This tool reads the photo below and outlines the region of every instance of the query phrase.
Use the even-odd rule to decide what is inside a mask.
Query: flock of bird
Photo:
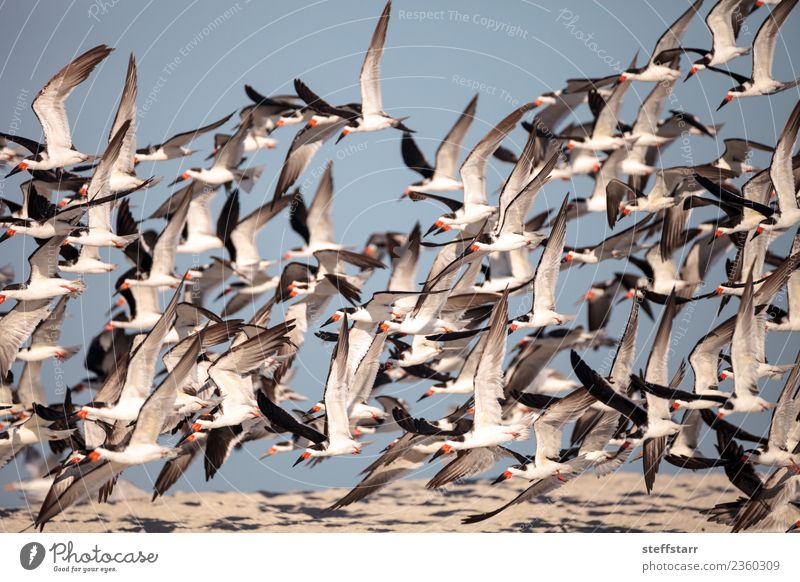
[[[15,302],[0,322],[0,467],[15,458],[44,466],[34,478],[9,485],[42,502],[34,525],[41,529],[64,510],[89,498],[106,501],[127,467],[163,461],[152,498],[162,495],[201,457],[209,480],[238,446],[259,439],[277,439],[265,455],[294,450],[307,465],[363,451],[365,435],[393,431],[399,436],[362,471],[363,479],[332,508],[359,502],[437,457],[448,461],[426,486],[437,490],[505,463],[497,482],[523,483],[523,490],[500,508],[466,517],[465,524],[487,520],[512,505],[549,494],[569,481],[607,475],[640,458],[647,492],[653,490],[662,460],[687,471],[721,468],[742,495],[705,511],[709,518],[738,530],[760,527],[797,528],[800,474],[800,353],[794,363],[770,364],[765,357],[766,332],[800,332],[800,209],[797,198],[800,156],[792,156],[800,124],[800,102],[791,111],[774,147],[739,138],[725,139],[723,156],[694,166],[662,167],[659,154],[682,135],[716,140],[719,128],[684,110],[660,117],[666,99],[676,88],[685,56],[699,53],[686,78],[726,73],[737,83],[721,101],[769,95],[798,85],[772,78],[773,58],[780,29],[799,0],[719,0],[705,17],[714,41],[710,50],[684,47],[681,37],[704,3],[696,0],[659,38],[647,63],[604,78],[577,79],[509,112],[458,161],[477,108],[477,96],[467,104],[429,163],[406,122],[383,111],[379,68],[392,8],[388,2],[379,18],[360,73],[361,102],[331,105],[296,78],[296,95],[264,96],[251,87],[232,135],[215,134],[211,166],[189,168],[172,183],[189,182],[171,193],[145,224],[131,213],[139,191],[155,188],[160,180],[136,175],[138,165],[194,155],[191,142],[228,124],[233,116],[137,150],[137,66],[132,54],[106,149],[100,156],[83,153],[73,145],[66,108],[69,96],[113,50],[102,44],[78,56],[48,81],[31,104],[44,132],[44,143],[2,133],[2,159],[12,174],[27,172],[20,203],[3,199],[3,237],[24,236],[35,240],[27,282],[9,284],[14,274],[3,268],[0,302]],[[418,222],[406,233],[376,232],[360,250],[336,241],[331,218],[334,167],[328,162],[310,205],[295,185],[328,140],[355,132],[402,131],[401,158],[421,178],[408,186],[401,200],[442,204],[443,212],[425,233]],[[61,344],[60,329],[71,300],[86,289],[85,276],[115,272],[118,310],[85,351],[88,379],[72,385],[54,402],[45,396],[42,366],[46,358],[67,359],[81,350]],[[726,305],[735,295],[739,304],[735,314],[700,337],[688,358],[694,382],[685,381],[684,363],[671,360],[674,321],[688,305]],[[293,370],[310,331],[333,348],[323,399],[305,412],[292,411],[304,397],[290,388]],[[587,328],[556,308],[558,275],[569,268],[615,260],[625,267],[612,280],[594,282],[582,300],[589,307]],[[265,168],[246,164],[245,154],[276,146],[273,133],[293,125],[300,127],[283,162],[272,199],[244,216],[239,192],[252,190]],[[464,401],[442,419],[417,418],[391,387],[420,379],[433,384],[419,399],[458,394]],[[258,251],[258,232],[285,211],[305,245],[284,251],[279,275]],[[593,175],[594,191],[529,218],[534,202],[549,180]],[[607,221],[613,235],[580,247],[566,245],[566,223],[595,214]],[[632,126],[619,120],[620,105],[633,82],[652,85]],[[634,370],[640,312],[658,322],[644,370]],[[486,168],[492,157],[512,167],[494,205],[486,194]],[[751,434],[735,424],[736,414],[772,414],[768,435]],[[615,340],[607,328],[611,310],[625,299],[632,300],[626,326]],[[176,273],[176,254],[224,253],[228,256]],[[617,349],[605,374],[590,368],[581,351]],[[767,11],[750,48],[735,44],[743,22]],[[388,267],[386,288],[362,303],[361,289],[369,279]],[[762,377],[787,379],[776,403],[758,394]],[[750,52],[752,75],[735,75],[720,66]],[[520,122],[529,133],[520,153],[502,143]],[[554,357],[567,349],[576,381],[548,366]],[[423,248],[437,253],[423,284],[416,268]],[[699,449],[701,430],[716,436],[716,453],[710,458]],[[771,246],[785,234],[794,237],[789,256],[778,256]],[[727,281],[708,281],[711,266],[725,257]],[[105,262],[103,247],[118,248],[128,267]],[[564,121],[584,103],[592,112],[591,122]],[[510,333],[527,331],[506,366]],[[527,448],[533,435],[536,452],[526,456],[504,446],[513,441]],[[72,399],[88,382],[96,389],[83,406]],[[530,310],[513,314],[510,297],[528,298]],[[227,197],[215,222],[210,208],[218,192]],[[772,158],[766,169],[751,164],[754,151]],[[234,318],[246,306],[255,306],[253,318]],[[213,299],[225,299],[217,313],[205,306]],[[691,217],[701,207],[711,217],[700,222]],[[788,310],[775,305],[786,288]],[[530,256],[542,246],[535,268]],[[21,360],[18,380],[11,370]],[[165,221],[159,232],[148,225]]]

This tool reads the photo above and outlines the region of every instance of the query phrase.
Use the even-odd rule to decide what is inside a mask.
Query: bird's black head
[[[706,54],[699,59],[694,62],[693,65],[684,80],[684,82],[698,73],[701,69],[706,67],[709,65],[711,58],[709,54]]]
[[[741,85],[739,85],[729,90],[716,110],[719,111],[723,107],[729,103],[738,95],[735,95],[742,92],[746,89]]]
[[[351,314],[355,312],[356,308],[354,307],[345,307],[338,310],[319,327],[325,327],[331,324],[338,322],[342,317],[342,313]]]
[[[38,154],[25,157],[22,161],[17,164],[5,177],[7,178],[11,176],[24,171],[28,169],[29,166],[28,161],[38,161]]]

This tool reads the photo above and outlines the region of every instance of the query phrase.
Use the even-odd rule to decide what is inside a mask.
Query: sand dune
[[[344,509],[330,512],[324,509],[346,492],[340,489],[287,493],[251,492],[201,493],[179,492],[153,502],[139,497],[100,505],[95,503],[71,508],[46,526],[48,532],[172,532],[251,531],[274,532],[689,532],[724,532],[728,527],[708,522],[698,511],[737,497],[736,492],[721,474],[660,475],[653,495],[645,494],[641,474],[619,473],[603,479],[587,476],[572,482],[550,497],[518,505],[481,524],[461,525],[461,517],[493,509],[513,498],[523,487],[523,483],[492,486],[485,480],[456,484],[443,491],[427,491],[422,481],[401,481],[390,486],[367,500]],[[20,531],[32,522],[27,508],[0,510],[0,525],[5,532]]]

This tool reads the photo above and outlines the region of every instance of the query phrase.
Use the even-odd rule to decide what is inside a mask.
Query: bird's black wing
[[[277,427],[286,431],[302,437],[316,444],[319,444],[328,440],[326,436],[313,428],[300,422],[287,412],[276,404],[260,391],[257,394],[257,400],[259,408],[266,418]]]

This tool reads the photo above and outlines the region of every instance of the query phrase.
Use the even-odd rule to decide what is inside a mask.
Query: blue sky
[[[102,42],[117,48],[67,102],[75,145],[83,152],[103,151],[123,82],[128,53],[136,54],[139,74],[138,144],[156,143],[173,134],[212,122],[248,103],[242,88],[248,82],[264,94],[289,93],[297,76],[333,104],[358,100],[358,72],[383,1],[239,2],[58,2],[51,0],[1,5],[4,34],[0,40],[0,127],[38,140],[41,130],[28,105],[44,82],[74,56]],[[513,108],[563,84],[566,78],[612,75],[639,50],[642,63],[665,28],[688,6],[688,2],[573,1],[560,3],[395,0],[382,65],[384,108],[394,116],[407,116],[421,147],[431,159],[439,141],[475,92],[479,93],[477,117],[465,141],[468,148]],[[336,231],[343,243],[361,246],[374,229],[408,231],[418,219],[426,228],[441,213],[438,206],[396,201],[407,184],[418,178],[401,163],[400,132],[387,131],[375,134],[357,134],[323,148],[311,168],[334,159]],[[719,142],[700,137],[671,147],[663,157],[664,166],[711,161],[722,152],[722,137],[741,137],[773,144],[798,96],[796,91],[733,103],[718,113],[714,111],[731,83],[727,78],[706,72],[678,87],[672,107],[698,114],[705,122],[725,123]],[[269,445],[258,442],[235,454],[212,482],[205,484],[199,462],[178,486],[183,489],[283,490],[355,484],[356,474],[386,443],[382,437],[359,458],[336,458],[313,470],[290,467],[296,455],[284,455],[259,463],[256,457]],[[63,337],[67,346],[87,342],[103,326],[115,275],[89,277],[89,291],[71,303]],[[210,135],[194,143],[203,151],[190,158],[138,169],[166,177],[161,186],[132,197],[137,213],[149,214],[170,192],[165,185],[186,168],[199,165],[212,145]],[[245,213],[269,198],[295,128],[284,128],[273,135],[281,142],[277,150],[258,152],[251,161],[268,166],[260,182],[241,201]],[[293,387],[313,398],[320,396],[328,366],[328,351],[310,336],[299,360]],[[620,263],[571,270],[560,279],[559,307],[567,313],[592,280],[603,280],[621,267]],[[685,335],[676,340],[672,370],[714,323],[716,301],[694,310]],[[792,63],[798,47],[798,15],[793,13],[786,24],[776,54],[775,77],[786,80],[800,76]],[[281,216],[259,236],[263,256],[273,258],[301,242]],[[586,177],[546,186],[533,211],[556,206],[567,192],[588,197],[593,183]],[[587,244],[601,240],[608,229],[600,216],[569,224],[567,244]],[[25,259],[33,249],[32,240],[17,236],[0,247],[1,261],[14,263],[18,281],[27,275]],[[778,335],[768,339],[768,357],[774,362],[792,362],[798,346],[793,337]],[[635,82],[627,96],[622,118],[632,122],[638,103],[653,87]],[[689,27],[684,46],[710,46],[710,36],[699,17]],[[766,12],[763,8],[747,20],[738,44],[749,44]],[[493,161],[489,169],[489,193],[501,183],[511,167]],[[404,384],[389,391],[414,402],[427,386]],[[18,177],[0,182],[0,196],[19,199]],[[161,467],[153,465],[126,474],[143,486]],[[653,326],[644,320],[639,339],[643,367]],[[68,379],[81,379],[82,354],[63,366]],[[609,329],[618,336],[628,313],[626,307],[616,310]],[[434,416],[452,402],[415,406],[415,413]],[[505,145],[519,151],[524,143],[525,133],[518,129]],[[731,64],[732,70],[749,75],[751,61],[746,56]],[[378,274],[364,293],[385,288],[387,274]],[[312,195],[316,179],[300,178],[306,196]],[[50,364],[45,367],[45,383],[52,389],[55,373]],[[765,427],[766,417],[745,421],[754,430]],[[608,354],[602,350],[587,357],[598,366]],[[13,467],[0,472],[0,483],[14,479]],[[764,390],[772,398],[781,385],[767,383]],[[785,236],[773,249],[786,253],[789,242]],[[8,494],[0,493],[0,505],[15,501]],[[576,112],[576,119],[588,120],[586,107]],[[422,281],[430,256],[424,257],[419,277]],[[559,357],[556,366],[568,371],[566,357]],[[720,267],[711,276],[712,283],[723,279]],[[516,447],[531,453],[533,441]],[[187,267],[192,257],[181,257],[180,267]],[[755,161],[765,166],[769,159],[760,154]],[[114,261],[123,263],[122,256],[114,250]],[[703,16],[714,2],[707,0]]]

